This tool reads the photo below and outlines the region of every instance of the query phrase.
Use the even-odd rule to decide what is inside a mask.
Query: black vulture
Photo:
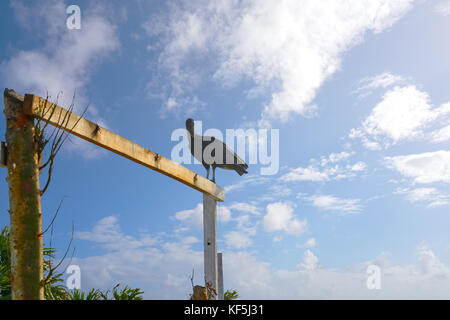
[[[186,120],[186,128],[188,135],[191,153],[197,160],[203,164],[207,172],[206,178],[209,179],[209,174],[210,168],[212,165],[213,173],[212,181],[215,182],[215,171],[216,167],[229,170],[234,170],[241,176],[248,173],[246,169],[248,169],[248,165],[235,153],[225,145],[226,144],[214,137],[202,136],[195,134],[194,127],[194,120],[190,118]],[[206,148],[206,152],[204,152]]]

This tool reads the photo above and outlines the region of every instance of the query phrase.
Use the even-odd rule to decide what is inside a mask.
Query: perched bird
[[[191,153],[197,160],[203,164],[207,172],[206,178],[209,179],[210,166],[213,170],[212,177],[212,181],[215,182],[215,171],[216,167],[229,170],[234,170],[241,176],[248,173],[246,169],[248,169],[248,165],[235,153],[225,145],[226,144],[214,137],[203,136],[195,134],[194,127],[194,120],[190,118],[186,120],[186,128],[188,135]]]

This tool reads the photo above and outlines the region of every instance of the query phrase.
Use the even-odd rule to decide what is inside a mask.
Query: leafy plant
[[[56,250],[52,248],[44,248],[43,252],[44,258],[44,273],[46,281],[44,288],[44,295],[46,299],[53,300],[65,300],[69,297],[64,285],[63,286],[64,280],[62,279],[63,273],[52,274],[50,259],[54,259]],[[0,300],[11,300],[11,257],[10,246],[9,227],[5,226],[0,233],[0,296],[1,294]]]
[[[51,261],[55,258],[56,250],[52,248],[43,248],[44,262],[44,277],[46,280],[44,287],[44,296],[46,300],[69,300],[70,296],[64,284],[63,273],[54,273],[54,269],[52,267]]]
[[[11,300],[11,283],[10,279],[11,273],[11,258],[10,249],[9,228],[4,226],[0,234],[0,300]]]
[[[232,289],[228,290],[224,293],[224,300],[234,300],[239,298],[239,295],[237,291]]]
[[[143,300],[142,296],[143,292],[138,288],[133,289],[127,286],[119,290],[120,284],[118,284],[112,288],[112,298],[114,299],[109,299],[108,294],[109,296],[109,290],[104,293],[101,293],[101,295],[104,300]]]
[[[72,290],[69,294],[69,300],[143,300],[142,296],[143,292],[138,288],[133,289],[127,286],[121,289],[119,288],[120,284],[118,284],[113,287],[112,292],[112,297],[110,297],[110,289],[104,292],[98,289],[91,289],[87,294],[80,290],[76,289]]]
[[[100,290],[96,289],[91,289],[87,294],[81,290],[75,289],[70,293],[69,294],[69,300],[101,300],[102,296],[102,292]]]

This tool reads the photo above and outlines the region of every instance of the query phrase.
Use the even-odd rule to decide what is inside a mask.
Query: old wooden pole
[[[7,153],[6,148],[6,143],[2,141],[0,143],[0,167],[8,168],[7,167],[7,161],[6,157]]]
[[[210,286],[217,291],[218,289],[218,277],[217,254],[217,244],[216,240],[217,228],[217,208],[216,201],[209,196],[203,193],[203,216],[204,238],[204,262],[205,284],[206,287]],[[211,300],[216,300],[218,299],[217,295],[211,296]]]
[[[37,148],[34,138],[34,118],[23,113],[23,97],[12,90],[5,89],[4,94],[6,125],[7,161],[8,174],[7,179],[9,190],[10,212],[11,266],[12,277],[11,282],[12,299],[19,300],[35,300],[44,299],[44,291],[41,282],[43,278],[43,245],[42,232],[41,197],[39,183],[39,174]]]

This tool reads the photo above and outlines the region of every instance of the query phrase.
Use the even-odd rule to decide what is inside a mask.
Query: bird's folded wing
[[[247,169],[248,167],[248,166],[245,162],[245,161],[240,158],[234,151],[229,148],[226,144],[222,143],[224,148],[224,159],[227,164],[228,160],[229,159],[233,159],[233,164],[237,164],[244,165]]]
[[[207,136],[203,136],[202,139],[203,149],[207,146],[212,143],[214,143],[214,149],[221,149],[222,147],[223,153],[223,157],[222,161],[218,161],[221,160],[216,158],[220,155],[214,155],[216,161],[226,164],[235,164],[242,165],[246,168],[248,168],[248,165],[231,149],[224,143],[220,140],[214,137]]]

